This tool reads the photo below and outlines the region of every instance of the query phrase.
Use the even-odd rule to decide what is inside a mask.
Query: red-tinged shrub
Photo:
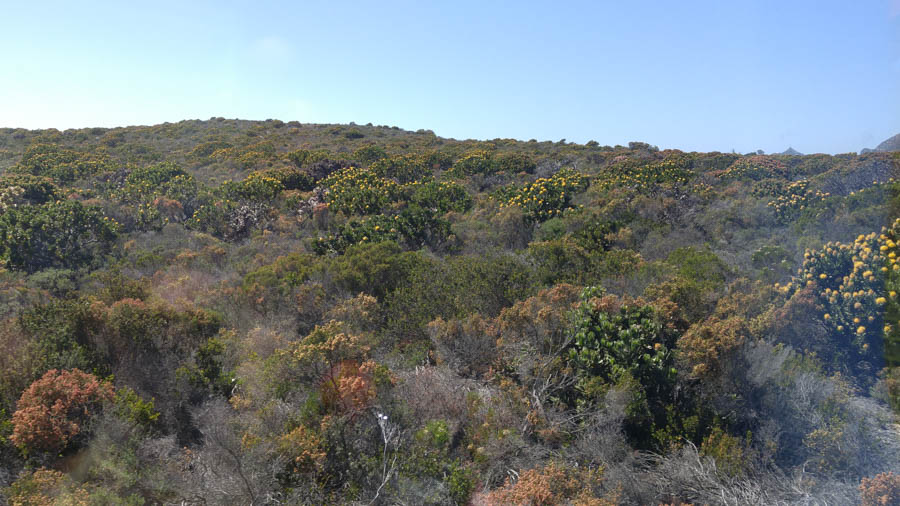
[[[863,478],[859,487],[862,506],[887,506],[900,504],[900,476],[891,472],[879,474],[873,478]]]
[[[370,406],[376,395],[376,391],[373,379],[373,373],[376,366],[374,362],[368,361],[361,364],[351,360],[346,360],[331,369],[323,380],[321,388],[321,395],[323,404],[329,411],[354,416],[362,412]]]
[[[523,506],[544,506],[568,504],[606,506],[618,503],[616,494],[606,494],[598,498],[593,491],[598,488],[602,480],[602,469],[588,470],[574,470],[551,463],[542,468],[532,469],[520,472],[517,480],[508,479],[503,487],[492,491],[484,497],[484,503],[490,506],[510,505]]]
[[[53,369],[29,386],[23,393],[17,404],[17,409],[12,418],[14,428],[11,440],[20,448],[53,451],[62,450],[81,432],[84,424],[93,414],[99,411],[103,402],[112,400],[114,394],[112,386],[99,380],[91,374],[75,369],[68,371],[60,371]]]

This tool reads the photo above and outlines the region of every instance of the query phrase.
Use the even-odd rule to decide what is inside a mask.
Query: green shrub
[[[103,151],[97,150],[93,152],[82,152],[64,148],[55,144],[33,144],[25,152],[19,164],[12,169],[13,172],[50,177],[61,182],[70,182],[97,174],[104,171],[113,169],[114,165],[109,158]]]
[[[530,174],[536,169],[536,163],[529,155],[518,153],[504,153],[496,157],[496,170],[512,174],[523,172]]]
[[[287,159],[293,163],[299,168],[321,161],[329,159],[331,155],[327,150],[317,150],[301,149],[289,153],[286,155]]]
[[[225,347],[220,339],[210,338],[194,352],[192,363],[178,369],[177,374],[187,379],[194,388],[207,391],[225,397],[230,397],[235,379],[232,373],[224,369],[223,358]]]
[[[116,412],[122,419],[126,420],[135,426],[140,427],[146,430],[154,430],[157,426],[160,413],[156,411],[153,400],[145,401],[133,390],[127,387],[116,389],[114,403]]]
[[[218,191],[226,201],[245,202],[254,202],[269,203],[275,199],[285,187],[283,183],[271,174],[266,172],[254,172],[243,180],[238,182],[232,181],[227,181],[221,185]]]
[[[464,177],[476,174],[490,175],[496,172],[496,166],[491,153],[484,150],[474,150],[465,154],[455,162],[452,168],[453,175],[457,177]]]
[[[42,370],[53,369],[79,369],[89,371],[103,372],[102,363],[91,342],[91,331],[101,325],[96,316],[91,310],[89,301],[83,299],[72,299],[68,300],[53,300],[47,303],[33,306],[24,311],[19,318],[19,325],[24,335],[32,342]]]
[[[51,178],[44,177],[27,174],[10,174],[0,178],[0,210],[4,210],[12,205],[21,204],[43,204],[63,197]]]
[[[652,306],[605,295],[602,289],[590,286],[582,292],[582,301],[574,315],[573,340],[568,349],[568,357],[577,375],[575,403],[581,405],[592,405],[600,400],[608,387],[615,384],[631,392],[632,399],[625,425],[637,446],[650,445],[652,434],[668,424],[666,409],[670,404],[677,373],[673,353],[677,337],[673,329],[664,323]]]
[[[409,202],[426,209],[431,209],[441,214],[453,211],[463,213],[471,209],[473,205],[473,199],[462,186],[453,182],[441,182],[432,181],[411,184],[404,187],[405,191],[409,194]]]
[[[326,196],[326,202],[332,211],[344,213],[348,215],[368,215],[380,213],[390,204],[398,200],[401,195],[401,187],[393,181],[379,176],[373,171],[355,167],[351,167],[332,174],[322,181],[322,185],[329,190]]]
[[[731,270],[718,256],[707,247],[703,249],[690,246],[676,249],[667,257],[667,262],[677,267],[678,274],[688,280],[716,289],[723,285]]]
[[[0,216],[0,259],[12,268],[32,272],[50,267],[63,268],[76,268],[88,265],[109,251],[117,235],[118,225],[112,220],[103,216],[99,208],[86,206],[76,201],[56,201],[37,206],[25,206],[8,210]]]
[[[607,175],[599,181],[599,187],[603,190],[608,190],[619,187],[628,188],[638,192],[656,194],[661,188],[687,184],[694,176],[694,172],[691,167],[692,159],[682,156],[673,156],[658,162],[647,163],[631,159],[612,166],[607,169]]]
[[[560,215],[565,212],[574,208],[572,201],[575,196],[587,188],[588,182],[587,176],[571,170],[562,170],[548,178],[539,178],[535,182],[520,188],[514,187],[506,187],[494,193],[493,198],[501,202],[500,208],[508,206],[519,206],[524,210],[530,222],[542,222]]]
[[[376,144],[368,144],[361,147],[354,151],[352,158],[357,161],[367,164],[371,164],[379,160],[388,156],[384,149],[380,146]]]
[[[432,168],[427,157],[421,154],[413,153],[381,158],[372,163],[371,170],[380,177],[393,179],[402,184],[408,183],[419,180],[427,176],[431,175]]]

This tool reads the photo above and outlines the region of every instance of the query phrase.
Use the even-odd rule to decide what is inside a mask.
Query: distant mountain
[[[801,155],[803,154],[796,150],[791,147],[788,148],[788,149],[780,153],[782,155],[788,155],[803,156]]]
[[[875,148],[875,151],[884,152],[900,151],[900,134],[898,134],[884,141]]]
[[[863,148],[860,152],[860,154],[865,154],[875,152],[889,152],[900,151],[900,134],[899,134],[887,139],[881,143],[874,149],[868,148]]]

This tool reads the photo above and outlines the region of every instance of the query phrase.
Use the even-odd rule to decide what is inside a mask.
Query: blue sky
[[[873,146],[900,131],[900,0],[609,2],[440,2],[383,0],[368,2],[28,2],[0,0],[0,127],[67,128],[148,124],[216,116],[324,123],[370,122],[415,130],[423,127],[445,137],[489,139],[496,137],[622,144],[636,140],[683,150],[781,151],[790,145],[803,152],[847,152]]]

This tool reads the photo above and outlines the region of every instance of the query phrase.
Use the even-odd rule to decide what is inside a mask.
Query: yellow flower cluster
[[[713,195],[714,190],[712,186],[706,183],[701,182],[693,185],[693,192],[700,197],[704,199],[710,199]]]
[[[38,176],[47,176],[65,182],[69,182],[114,168],[114,164],[111,159],[103,150],[97,149],[87,152],[73,150],[49,143],[39,143],[29,147],[24,154],[20,163],[10,169],[10,172],[30,174]]]
[[[752,155],[739,158],[725,170],[717,175],[722,179],[730,180],[739,179],[744,179],[759,180],[774,177],[778,178],[786,176],[786,167],[779,161],[764,155]]]
[[[586,188],[588,181],[587,176],[571,170],[563,170],[548,178],[540,178],[530,184],[501,196],[501,202],[500,207],[515,206],[521,207],[532,221],[542,221],[559,215],[565,211],[574,207],[571,202],[572,197]]]
[[[642,165],[635,165],[635,161],[611,167],[612,174],[600,183],[600,187],[605,190],[616,187],[625,187],[640,191],[651,189],[664,184],[676,185],[685,184],[694,177],[694,172],[690,168],[687,160],[680,157],[672,157],[661,161]]]
[[[767,203],[767,206],[772,207],[775,212],[776,216],[779,220],[785,220],[790,218],[796,213],[808,207],[808,206],[822,201],[831,195],[829,193],[808,189],[809,180],[800,180],[789,184],[785,190],[785,194],[779,195],[773,200]]]
[[[390,179],[380,177],[368,169],[356,167],[350,167],[332,174],[320,183],[327,189],[326,203],[332,210],[350,215],[355,214],[375,214],[380,213],[382,209],[395,200],[401,195],[402,189],[399,184]]]
[[[493,163],[491,153],[485,150],[475,150],[465,154],[453,164],[453,172],[460,176],[465,176],[480,173],[489,173],[493,171]]]
[[[824,308],[822,319],[837,335],[842,335],[855,345],[857,352],[864,353],[871,351],[870,343],[880,347],[883,336],[890,333],[900,321],[893,321],[886,315],[895,314],[898,302],[897,293],[900,286],[900,264],[897,259],[900,252],[900,218],[889,228],[883,228],[881,232],[858,236],[853,243],[828,242],[819,251],[805,251],[803,265],[790,283],[784,286],[776,284],[775,288],[789,295],[806,287],[817,300],[817,304]]]

